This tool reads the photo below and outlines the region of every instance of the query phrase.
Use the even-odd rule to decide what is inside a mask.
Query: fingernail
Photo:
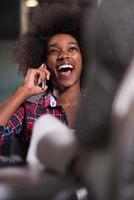
[[[48,81],[50,77],[48,73],[47,75],[47,79]]]

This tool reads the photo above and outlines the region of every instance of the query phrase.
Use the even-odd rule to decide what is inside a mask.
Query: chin
[[[75,84],[73,83],[62,83],[64,84],[60,84],[59,86],[65,88],[65,89],[70,88]]]
[[[76,81],[72,80],[65,80],[67,81],[63,80],[60,80],[58,81],[54,83],[53,82],[55,89],[56,87],[59,91],[59,89],[62,90],[68,89],[72,87],[76,84]]]

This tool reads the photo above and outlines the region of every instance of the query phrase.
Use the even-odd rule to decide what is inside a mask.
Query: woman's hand
[[[25,100],[33,95],[36,95],[44,92],[47,88],[46,84],[44,88],[42,88],[38,85],[43,81],[49,80],[50,76],[50,72],[47,70],[45,65],[43,64],[37,69],[32,69],[32,68],[28,70],[26,77],[23,84],[16,89],[6,100],[0,103],[0,126],[3,125],[5,125],[9,120],[18,107],[22,104]]]
[[[50,72],[46,69],[46,65],[44,64],[42,64],[39,68],[35,69],[34,68],[30,68],[27,73],[26,77],[24,81],[23,86],[28,89],[29,93],[29,97],[33,95],[37,95],[44,92],[48,88],[46,84],[44,84],[46,81],[47,80],[49,80],[50,76]],[[43,85],[45,86],[43,87],[38,85],[41,85],[41,82],[42,84],[43,82],[42,86]]]

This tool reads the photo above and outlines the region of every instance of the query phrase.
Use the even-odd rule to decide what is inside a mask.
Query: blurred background
[[[13,50],[15,43],[18,38],[20,34],[24,33],[27,29],[29,21],[30,23],[30,18],[32,15],[33,10],[35,7],[44,3],[47,5],[48,4],[56,2],[64,2],[74,4],[79,4],[82,6],[86,6],[96,0],[60,0],[15,0],[11,1],[7,0],[1,0],[0,3],[0,101],[4,100],[22,81],[23,79],[24,78],[20,76],[22,75],[18,75],[18,69],[17,64],[13,58]],[[101,0],[97,1],[100,2]]]

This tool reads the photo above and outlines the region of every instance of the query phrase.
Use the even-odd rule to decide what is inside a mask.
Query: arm
[[[32,69],[32,68],[28,70],[26,77],[23,84],[17,88],[17,89],[11,96],[7,98],[4,102],[0,103],[0,126],[5,125],[9,120],[13,114],[22,103],[28,98],[34,95],[37,95],[44,92],[47,88],[47,86],[43,89],[37,84],[39,84],[44,80],[49,79],[50,75],[49,71],[43,66],[45,65],[41,65],[38,69]]]

